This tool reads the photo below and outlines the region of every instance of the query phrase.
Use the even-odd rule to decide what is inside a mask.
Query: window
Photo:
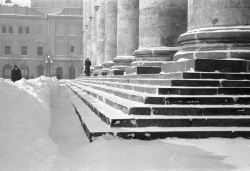
[[[11,55],[11,46],[5,46],[5,55]]]
[[[37,55],[43,55],[43,47],[37,47]]]
[[[23,27],[19,26],[19,34],[22,34],[23,32],[22,28]]]
[[[29,34],[30,32],[29,27],[26,27],[26,34]]]
[[[9,33],[13,33],[13,26],[10,26],[8,27]]]
[[[74,46],[70,46],[70,52],[72,52],[73,54],[74,50]]]
[[[21,46],[21,55],[27,55],[27,46]]]
[[[6,26],[2,26],[2,33],[6,33]]]
[[[6,79],[10,79],[11,77],[11,66],[9,65],[5,65],[3,69],[3,77]]]
[[[73,67],[72,66],[69,70],[69,79],[75,79],[75,68]]]
[[[25,65],[26,66],[22,66],[21,69],[21,74],[23,78],[29,79],[29,68]]]

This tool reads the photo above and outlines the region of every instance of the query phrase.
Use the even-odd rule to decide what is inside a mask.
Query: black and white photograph
[[[250,0],[0,0],[0,171],[250,171]]]

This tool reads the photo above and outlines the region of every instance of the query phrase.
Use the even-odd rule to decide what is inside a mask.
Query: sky
[[[26,6],[30,7],[30,0],[10,0],[13,2],[11,3],[17,4],[21,6]],[[5,0],[0,0],[1,5],[2,4],[5,3]]]

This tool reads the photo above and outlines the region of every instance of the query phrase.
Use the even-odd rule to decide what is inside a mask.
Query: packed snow
[[[54,78],[41,77],[33,80],[21,80],[15,83],[8,80],[0,79],[0,170],[23,170],[27,171],[40,170],[47,171],[62,170],[85,171],[106,170],[110,171],[131,170],[213,170],[250,170],[250,140],[241,138],[233,139],[212,138],[208,139],[195,139],[191,140],[185,139],[171,138],[160,140],[147,141],[133,140],[124,140],[119,138],[108,136],[101,137],[90,143],[84,133],[66,90],[66,86]]]

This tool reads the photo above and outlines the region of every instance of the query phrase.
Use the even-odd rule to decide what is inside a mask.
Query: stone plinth
[[[139,42],[139,36],[138,38],[139,32],[139,0],[121,0],[117,1],[117,57],[114,59],[115,63],[115,68],[118,63],[123,63],[124,61],[128,62],[132,60],[129,59],[127,60],[123,58],[134,56],[133,55],[133,52],[138,48]],[[126,63],[127,67],[131,63]]]
[[[113,59],[115,60],[113,60],[115,64],[112,68],[112,69],[119,70],[124,70],[129,67],[131,63],[135,60],[135,57],[133,56],[117,56],[117,57]]]
[[[115,56],[116,56],[117,50],[117,0],[106,0],[105,5],[105,62],[112,61]]]
[[[140,4],[139,11],[140,9],[139,24],[139,43],[140,49],[136,50],[134,54],[139,60],[160,61],[165,61],[172,60],[173,55],[176,53],[177,40],[178,36],[186,31],[187,27],[187,1],[185,0],[140,0]]]
[[[249,59],[250,53],[250,19],[250,5],[249,0],[215,0],[211,1],[197,0],[188,0],[188,31],[184,34],[179,37],[179,41],[183,48],[174,56],[174,60],[177,60],[181,58],[190,58],[188,59],[197,58],[219,59],[230,58],[238,58]]]
[[[97,31],[97,45],[96,43],[97,49],[96,48],[97,63],[95,64],[100,65],[104,62],[105,56],[105,23],[105,0],[97,0],[96,5],[97,3],[98,9],[96,12]]]

